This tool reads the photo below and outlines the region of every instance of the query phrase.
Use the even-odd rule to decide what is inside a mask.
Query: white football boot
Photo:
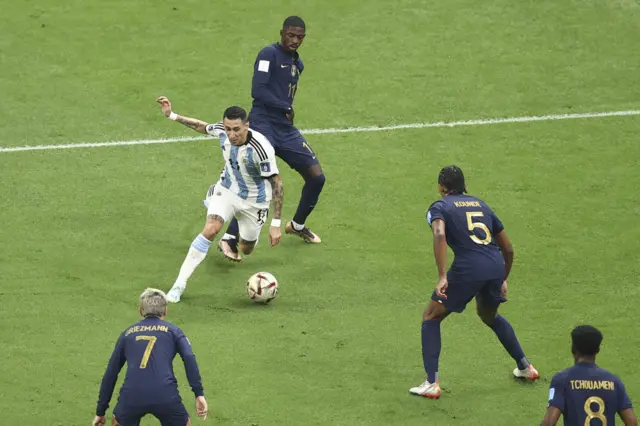
[[[527,380],[532,382],[540,378],[538,371],[530,364],[528,367],[522,370],[516,367],[513,371],[513,375],[517,378]]]
[[[441,391],[438,381],[431,383],[426,379],[422,384],[416,387],[411,388],[409,391],[412,394],[429,398],[433,399],[437,399],[440,397]]]
[[[167,302],[176,303],[180,302],[180,298],[186,287],[186,286],[182,285],[178,285],[176,282],[170,290],[166,295]]]

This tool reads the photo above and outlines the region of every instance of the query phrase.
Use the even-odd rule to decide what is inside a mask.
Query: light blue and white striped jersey
[[[280,174],[276,162],[275,151],[272,145],[264,135],[250,128],[246,144],[239,146],[234,146],[226,135],[222,122],[206,125],[206,133],[219,139],[225,165],[218,183],[245,200],[257,203],[269,203],[272,197],[272,189],[268,178]]]

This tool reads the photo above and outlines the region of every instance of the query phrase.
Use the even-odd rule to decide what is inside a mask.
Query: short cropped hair
[[[167,298],[164,292],[160,290],[152,288],[147,288],[140,296],[140,308],[142,316],[146,317],[161,317],[166,315]]]
[[[572,342],[574,349],[582,355],[593,356],[599,352],[601,343],[603,339],[602,333],[594,327],[589,325],[581,325],[574,328],[571,333]]]
[[[246,123],[247,119],[247,115],[246,111],[242,108],[238,106],[230,106],[224,111],[223,115],[223,119],[226,118],[230,120],[234,120],[239,119]]]
[[[297,27],[305,29],[306,28],[304,20],[298,16],[289,16],[284,20],[282,29],[284,30],[284,29],[292,27]]]
[[[448,192],[454,194],[462,194],[466,192],[466,188],[464,175],[461,169],[455,165],[451,165],[443,168],[440,172],[438,178],[438,183],[446,188],[447,188]]]

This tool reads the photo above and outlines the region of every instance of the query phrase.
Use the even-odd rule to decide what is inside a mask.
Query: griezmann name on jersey
[[[551,382],[548,401],[550,406],[556,407],[562,411],[565,426],[603,425],[614,425],[617,414],[626,409],[633,407],[621,380],[615,375],[606,370],[599,367],[594,363],[579,363],[554,375]]]
[[[453,194],[446,196],[435,202],[428,208],[427,219],[430,226],[435,219],[442,219],[445,224],[446,242],[455,254],[450,271],[454,279],[462,281],[483,281],[503,278],[505,273],[504,259],[493,237],[505,228],[501,221],[489,207],[481,200],[473,196]]]
[[[196,397],[204,395],[200,373],[189,341],[180,328],[166,321],[154,317],[145,319],[129,327],[119,336],[102,380],[97,407],[97,415],[104,416],[108,408],[119,373],[126,361],[127,365],[126,375],[120,390],[118,401],[122,401],[128,406],[146,406],[182,402],[172,364],[176,354],[180,354],[184,363],[189,384]]]
[[[242,199],[258,204],[269,203],[272,197],[272,189],[268,178],[279,174],[274,149],[267,137],[250,128],[246,143],[240,146],[233,145],[225,132],[223,124],[220,122],[215,124],[209,124],[205,130],[209,135],[219,138],[220,146],[225,163],[223,171],[217,184],[227,188]]]

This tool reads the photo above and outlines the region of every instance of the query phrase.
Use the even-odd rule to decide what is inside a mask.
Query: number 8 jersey
[[[216,184],[225,187],[242,199],[257,204],[270,203],[272,195],[271,183],[266,179],[279,174],[274,148],[266,137],[253,129],[249,129],[247,140],[243,145],[236,146],[231,143],[225,132],[222,122],[207,125],[206,132],[210,135],[218,138],[225,164],[219,180]]]
[[[618,413],[633,407],[621,380],[615,375],[606,370],[599,367],[594,363],[579,363],[553,376],[551,383],[548,401],[549,405],[562,410],[565,426],[611,426],[615,424],[615,419]]]
[[[504,278],[505,272],[504,259],[495,241],[495,235],[503,231],[504,227],[502,223],[490,208],[481,200],[472,196],[456,194],[450,194],[433,203],[429,208],[427,214],[427,220],[430,226],[433,221],[439,219],[444,221],[446,238],[447,243],[454,253],[455,257],[450,270],[451,278],[457,281],[484,281]]]

